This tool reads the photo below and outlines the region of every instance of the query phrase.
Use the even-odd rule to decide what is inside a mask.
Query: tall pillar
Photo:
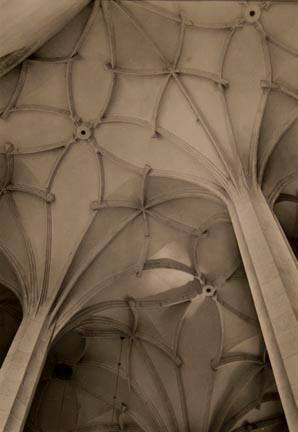
[[[46,358],[52,334],[47,325],[47,319],[45,313],[40,313],[33,318],[28,316],[24,318],[16,335],[0,371],[0,432],[22,432],[30,407]]]
[[[240,192],[232,191],[228,206],[240,250],[266,345],[288,424],[290,432],[297,432],[298,418],[298,326],[297,317],[293,305],[298,303],[298,272],[296,260],[284,235],[281,228],[261,191],[258,187],[250,189],[243,186]]]

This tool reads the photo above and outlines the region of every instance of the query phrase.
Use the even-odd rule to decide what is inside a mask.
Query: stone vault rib
[[[5,248],[5,233],[1,232],[0,240],[11,264],[17,268],[25,287],[23,293],[24,319],[1,373],[0,411],[3,431],[21,431],[48,351],[56,338],[73,329],[79,330],[84,321],[95,326],[99,313],[109,313],[116,308],[130,312],[135,340],[130,346],[129,363],[136,350],[146,367],[161,403],[151,412],[160,430],[189,432],[195,427],[185,382],[186,369],[174,362],[182,421],[177,412],[165,378],[160,370],[154,349],[171,361],[180,357],[181,346],[195,307],[198,303],[209,321],[212,314],[217,344],[214,367],[250,362],[253,358],[242,354],[225,355],[225,312],[256,330],[256,320],[233,304],[225,291],[237,260],[230,259],[228,267],[212,278],[206,275],[203,252],[217,229],[227,233],[231,222],[234,229],[290,430],[294,432],[297,422],[297,318],[295,309],[297,294],[297,263],[269,207],[297,176],[297,167],[286,166],[281,178],[274,179],[270,194],[265,197],[263,190],[272,162],[280,150],[278,145],[295,123],[296,111],[291,113],[268,141],[262,143],[262,129],[272,93],[282,94],[297,103],[295,86],[275,76],[270,45],[275,45],[287,54],[296,56],[296,49],[270,34],[265,18],[276,5],[248,3],[238,7],[238,16],[223,23],[199,24],[187,9],[180,13],[171,13],[148,2],[93,1],[80,33],[67,54],[52,57],[37,54],[23,62],[15,87],[1,110],[1,129],[17,118],[42,114],[51,127],[57,117],[69,135],[49,144],[46,135],[25,146],[26,137],[9,132],[14,146],[12,153],[0,152],[4,162],[1,195],[9,193],[20,216],[24,240],[18,240],[27,251],[28,269],[20,267],[13,252]],[[247,31],[253,34],[261,48],[264,64],[264,79],[259,82],[258,104],[247,150],[238,139],[229,93],[234,79],[226,79],[226,69],[236,42]],[[105,41],[96,40],[106,46],[99,55],[94,41],[92,60],[100,62],[101,72],[109,80],[105,95],[98,99],[98,109],[92,119],[81,114],[83,98],[77,98],[78,77],[76,67],[90,60],[85,50],[97,27],[105,29]],[[60,66],[65,67],[66,107],[37,103],[18,103],[32,73],[32,64],[50,67],[54,75]],[[182,65],[182,58],[187,42],[186,33],[190,30],[224,34],[217,71]],[[115,111],[115,104],[122,97],[121,78],[133,88],[138,79],[153,86],[154,79],[162,79],[148,119]],[[161,68],[127,67],[119,61],[119,15],[152,52],[152,64],[158,58]],[[161,314],[184,307],[172,353],[171,342],[158,342],[149,334],[138,329],[142,312],[152,307]],[[231,394],[224,404],[214,409],[216,393],[210,385],[202,427],[204,431],[231,430],[247,411],[236,408],[237,392]],[[136,10],[176,25],[177,35],[173,60],[166,57],[153,32],[146,30],[147,21],[138,18]],[[203,82],[217,92],[221,107],[228,139],[228,147],[207,113],[208,100],[201,105],[194,90]],[[66,228],[62,217],[57,224],[59,209],[63,202],[69,202],[78,218],[71,223],[75,240],[65,256],[58,247],[59,223]],[[35,199],[35,221],[45,219],[46,237],[43,247],[44,260],[41,266],[25,208]],[[159,283],[151,283],[151,291],[163,286],[164,292],[140,299],[134,294],[133,306],[123,299],[120,288],[131,293],[134,275],[138,275],[138,289],[143,290],[149,273],[157,276]],[[192,136],[184,137],[173,121],[166,124],[166,113],[180,109],[185,102],[186,108],[178,118],[185,130],[195,123]],[[159,276],[164,269],[169,276],[175,271],[200,288],[184,285],[173,287]],[[44,162],[43,169],[50,168],[45,182],[36,164],[25,173],[26,160],[33,164],[36,156]],[[172,259],[172,245],[164,252],[158,241],[166,233],[165,244],[178,243],[181,257]],[[242,374],[243,386],[250,385],[265,366],[262,362],[246,376]],[[168,166],[177,147],[174,159],[188,157],[188,169],[181,170]],[[118,259],[110,273],[105,273],[106,255],[112,250]],[[203,204],[195,221],[189,217],[194,199]],[[143,425],[143,417],[131,408],[131,419],[150,432],[152,427]],[[83,186],[69,187],[70,202],[63,187],[79,177]],[[171,180],[171,189],[183,189],[176,193],[155,193]],[[150,143],[150,151],[130,150],[131,143],[138,143],[141,149],[147,139]],[[192,159],[196,159],[199,175],[189,174]],[[118,255],[124,237],[130,245],[126,252]],[[123,137],[121,148],[116,146],[115,130]],[[134,363],[128,378],[131,388],[136,367]],[[171,144],[167,159],[162,159],[165,144]],[[151,159],[153,153],[160,155],[153,162],[165,161],[156,168]],[[175,102],[173,94],[177,94],[179,104],[165,107],[167,101]],[[99,369],[117,371],[112,363]],[[21,162],[18,169],[12,164],[16,155]],[[14,174],[24,176],[24,182],[14,181]],[[29,332],[35,333],[29,345],[25,347]],[[17,377],[11,379],[17,363],[20,369]],[[87,205],[79,211],[79,204],[86,197]],[[38,285],[38,271],[43,275],[42,284]],[[6,410],[1,408],[4,397],[7,401]],[[205,374],[214,372],[210,363]],[[58,265],[60,251],[64,267]],[[215,256],[221,243],[212,249]],[[184,183],[188,173],[192,183]],[[253,409],[255,400],[245,408]],[[106,332],[105,341],[114,332]],[[125,156],[120,152],[123,147],[127,150]],[[54,162],[47,162],[58,153]],[[140,239],[140,244],[133,243],[133,239]],[[213,204],[220,206],[211,212]],[[132,259],[123,263],[124,256]],[[36,354],[39,344],[43,350]]]

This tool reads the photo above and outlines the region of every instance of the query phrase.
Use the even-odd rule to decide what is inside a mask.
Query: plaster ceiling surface
[[[24,314],[30,314],[43,305],[49,305],[51,319],[56,322],[56,342],[50,351],[25,430],[47,432],[82,431],[178,432],[281,431],[287,428],[224,198],[226,191],[237,184],[242,175],[257,180],[290,240],[297,238],[297,168],[298,4],[282,2],[153,1],[95,0],[44,46],[1,79],[0,159],[2,182],[0,193],[0,237],[1,283],[13,291],[22,303]],[[298,309],[297,298],[289,292],[293,305]]]

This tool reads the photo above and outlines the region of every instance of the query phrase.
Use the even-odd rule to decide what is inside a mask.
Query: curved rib
[[[73,56],[69,55],[58,57],[41,57],[33,55],[28,58],[27,61],[30,62],[37,62],[46,63],[57,64],[66,63],[69,61],[70,61],[74,60],[77,55],[78,54],[74,54]]]
[[[24,244],[28,261],[30,275],[29,273],[30,290],[28,290],[28,309],[36,307],[37,303],[38,295],[37,276],[35,256],[34,255],[31,242],[28,236],[22,223],[21,218],[13,197],[10,197],[9,201],[9,205],[13,214],[14,214],[15,220],[21,234]]]
[[[191,68],[186,68],[182,67],[174,71],[178,74],[181,74],[193,76],[199,78],[205,79],[215,83],[221,84],[222,86],[226,86],[228,85],[228,81],[224,79],[217,74],[215,73],[197,69]]]
[[[153,218],[162,223],[174,229],[182,232],[189,235],[198,237],[202,238],[206,237],[205,236],[201,230],[197,228],[191,226],[161,214],[155,211],[151,210],[146,210],[146,213]]]
[[[298,111],[296,107],[290,114],[286,121],[282,123],[281,127],[277,130],[275,132],[271,138],[267,142],[265,145],[265,151],[260,158],[259,181],[260,185],[262,183],[264,175],[265,170],[270,157],[273,153],[275,148],[282,138],[289,130],[297,119],[298,117]]]
[[[293,195],[291,194],[285,193],[281,193],[276,200],[275,203],[284,202],[292,202],[297,204],[298,202],[298,196]]]
[[[49,202],[49,203],[53,201],[54,197],[54,195],[53,194],[49,194],[47,190],[43,190],[36,187],[31,186],[23,184],[11,184],[6,187],[6,191],[17,192],[26,193],[30,195],[34,196],[44,201]]]
[[[290,184],[298,179],[298,170],[294,170],[296,171],[291,172],[285,176],[280,179],[274,186],[269,194],[268,193],[267,199],[270,206],[273,207],[274,204],[277,198],[280,194],[283,189]]]
[[[145,211],[142,211],[143,221],[143,225],[142,223],[143,229],[143,241],[138,261],[137,265],[138,269],[136,273],[137,277],[141,277],[143,272],[144,266],[147,259],[149,253],[150,243],[150,230],[149,221],[147,215]]]
[[[68,145],[69,141],[68,139],[67,141],[63,141],[53,144],[37,147],[27,147],[21,150],[17,149],[15,149],[12,153],[15,157],[18,156],[35,154],[40,153],[49,152],[55,150],[57,150],[63,148]],[[0,154],[2,153],[0,149]]]
[[[18,80],[15,88],[7,105],[2,113],[0,117],[3,119],[6,119],[11,111],[11,109],[16,106],[15,105],[17,102],[24,87],[27,75],[28,65],[25,61],[21,66],[21,70],[20,71]]]
[[[176,270],[187,273],[187,274],[194,275],[194,270],[190,267],[184,264],[172,259],[166,258],[158,258],[160,259],[155,259],[147,260],[144,267],[144,270],[161,269],[169,269]]]
[[[164,432],[169,432],[163,420],[158,411],[151,401],[146,396],[141,390],[137,382],[133,380],[132,385],[132,389],[135,394],[141,401],[145,405],[146,405],[151,412],[151,418],[155,424],[157,431]],[[95,367],[109,372],[115,375],[118,371],[112,366],[108,364],[93,360],[88,361],[84,361],[80,362],[79,366],[85,366],[90,367],[90,365]],[[102,400],[112,408],[113,407],[113,403],[104,398],[103,395],[96,395],[92,393],[88,390],[83,387],[81,383],[77,383],[81,388],[92,396],[98,398]],[[130,410],[128,414],[137,424],[141,423],[142,427],[144,428],[137,415],[133,415]],[[119,375],[122,379],[126,380],[126,376],[120,368]],[[119,403],[118,409],[121,411],[121,407]]]
[[[113,300],[97,303],[91,306],[83,307],[90,299],[94,293],[98,293],[98,290],[111,285],[111,283],[126,275],[133,275],[137,269],[137,265],[132,265],[115,275],[108,277],[79,297],[77,301],[77,306],[75,306],[70,310],[63,313],[56,326],[56,333],[69,331],[79,326],[82,321],[91,316],[107,310],[115,308],[128,309],[127,301],[121,300]],[[142,299],[134,299],[138,308],[157,307],[169,307],[172,303],[168,301],[166,303],[159,298],[144,298]],[[176,267],[176,261],[167,259],[163,260],[161,259],[148,261],[149,265],[144,267],[144,270],[152,270],[156,268],[170,268],[167,266],[174,264]],[[190,301],[189,300],[198,294],[198,289],[193,290],[190,286],[190,290],[186,289],[186,294],[184,291],[180,293],[179,299],[175,298],[174,304]]]
[[[30,111],[47,113],[59,115],[63,117],[68,119],[72,117],[70,111],[60,108],[45,105],[31,104],[22,104],[11,108],[10,110],[11,114],[12,112],[16,113],[21,112],[32,112]]]
[[[18,290],[14,290],[14,292],[19,300],[20,300],[24,310],[25,312],[28,308],[28,304],[29,292],[28,287],[29,287],[25,271],[17,259],[1,241],[0,242],[0,250],[14,270],[18,280],[19,281],[22,288],[23,289],[19,292]]]
[[[255,319],[247,315],[235,308],[227,302],[224,300],[220,298],[217,298],[217,301],[225,308],[230,312],[237,316],[239,318],[255,327],[259,328],[258,321]]]
[[[189,188],[185,188],[183,192],[179,193],[165,193],[167,194],[162,193],[158,195],[157,195],[148,202],[147,203],[145,207],[147,209],[167,203],[171,201],[179,200],[180,199],[191,198],[206,199],[218,203],[218,200],[208,192],[204,191],[199,191],[198,188],[193,188],[193,190],[190,186]]]
[[[45,254],[45,258],[44,271],[41,291],[40,298],[39,307],[46,300],[48,291],[51,262],[52,244],[52,212],[51,205],[47,203],[46,208],[46,237]]]
[[[159,373],[152,360],[151,357],[142,343],[138,341],[136,348],[141,356],[143,357],[144,363],[154,382],[162,400],[164,401],[166,409],[171,426],[171,432],[179,432],[179,428],[177,420],[176,414],[172,405],[170,398]]]
[[[92,25],[95,18],[95,14],[99,7],[98,0],[94,0],[93,7],[86,24],[83,30],[75,44],[70,54],[70,59],[66,65],[66,73],[65,77],[66,81],[67,99],[69,111],[70,112],[72,121],[76,124],[77,119],[77,115],[76,111],[72,85],[72,74],[73,60],[73,56],[76,55],[84,41]]]
[[[173,67],[176,68],[178,66],[181,55],[182,54],[185,37],[185,19],[183,15],[182,14],[181,18],[179,35],[175,58],[173,63]]]
[[[212,368],[216,369],[216,367],[220,362],[221,361],[224,349],[225,329],[223,315],[220,302],[219,303],[216,297],[213,300],[216,306],[219,321],[220,325],[220,339],[219,348],[216,357],[211,362],[211,364]]]
[[[141,70],[120,67],[116,67],[112,68],[112,66],[108,64],[105,65],[106,70],[110,71],[115,74],[126,75],[138,77],[148,77],[161,76],[169,74],[168,70],[166,69],[139,69]]]
[[[235,425],[237,423],[247,415],[251,411],[256,408],[261,404],[268,402],[280,400],[277,393],[270,393],[264,395],[261,401],[257,398],[248,404],[232,417],[228,422],[224,424],[221,432],[230,432]],[[253,431],[257,432],[258,431],[265,431],[264,426],[270,426],[278,424],[275,419],[271,419],[266,421],[261,422],[260,427],[261,429],[253,427]],[[240,432],[242,428],[238,428],[233,432]]]
[[[182,82],[178,77],[176,73],[173,73],[173,77],[176,83],[178,88],[183,96],[184,96],[194,115],[197,122],[199,122],[215,151],[219,159],[222,163],[226,170],[226,174],[231,177],[230,178],[236,185],[235,181],[234,176],[224,155],[220,147],[219,143],[217,139],[203,115],[201,111],[196,105],[192,98],[190,93]]]
[[[221,431],[227,415],[232,406],[234,402],[242,391],[247,387],[263,369],[264,365],[254,367],[249,371],[238,380],[237,387],[232,391],[228,395],[223,406],[216,415],[214,423],[212,427],[212,432],[219,432]]]
[[[298,100],[298,89],[293,87],[286,83],[280,80],[276,80],[278,81],[273,82],[273,85],[276,85],[276,89],[289,96],[295,99],[296,100]]]
[[[228,365],[232,365],[235,363],[241,362],[246,363],[254,363],[260,365],[264,364],[263,363],[262,359],[258,356],[253,354],[245,353],[239,354],[228,354],[225,356],[220,358],[219,362],[217,363],[213,363],[213,367],[216,371],[217,370]]]
[[[73,58],[77,53],[81,47],[85,40],[94,22],[96,15],[96,14],[100,7],[99,0],[94,0],[91,12],[84,27],[82,32],[76,42],[70,54],[70,57]]]
[[[94,139],[95,146],[102,155],[122,167],[126,169],[130,170],[139,174],[143,174],[143,169],[140,167],[134,165],[116,156],[116,155],[105,148],[99,145],[96,138],[92,138]],[[106,121],[102,122],[105,123]]]
[[[157,131],[160,135],[164,137],[181,148],[198,162],[210,172],[210,174],[216,178],[221,186],[225,185],[228,179],[225,173],[218,168],[211,160],[204,155],[197,149],[193,147],[181,138],[172,133],[166,129],[162,127],[158,126]],[[147,128],[151,130],[153,124],[145,120],[133,117],[115,115],[111,115],[101,121],[102,124],[117,123],[131,124],[134,125]],[[105,157],[105,154],[112,158],[127,165],[141,173],[141,167],[137,167],[119,158],[104,148],[96,144]]]
[[[250,141],[248,173],[254,183],[258,181],[257,163],[258,151],[259,140],[262,123],[264,117],[265,111],[267,104],[268,98],[272,87],[262,88],[263,93],[260,99],[254,122],[252,133]],[[268,46],[266,34],[264,29],[261,23],[257,21],[256,28],[260,35],[262,47],[265,66],[266,79],[270,84],[272,80],[272,65],[269,47]]]
[[[280,40],[267,31],[266,30],[266,34],[269,41],[273,44],[277,46],[283,50],[296,57],[298,57],[298,50],[293,47],[290,46]]]
[[[140,7],[150,12],[161,16],[169,20],[177,23],[181,23],[181,17],[169,12],[162,8],[157,6],[153,6],[145,0],[139,1],[132,0],[132,3],[136,6]],[[194,22],[191,20],[185,19],[185,25],[188,27],[203,29],[208,29],[206,30],[212,29],[219,30],[228,29],[238,24],[238,20],[235,22],[224,23],[222,24],[206,23],[206,24]]]
[[[158,46],[146,32],[136,19],[128,10],[128,9],[118,2],[118,0],[112,0],[112,1],[132,23],[134,26],[145,39],[151,46],[162,62],[166,65],[170,64],[169,63],[167,59],[161,51]]]
[[[180,367],[183,363],[179,356],[175,355],[172,351],[167,345],[156,339],[150,336],[138,331],[136,331],[135,336],[137,338],[144,342],[146,342],[150,345],[154,347],[164,354],[168,359],[176,365],[174,366]]]
[[[110,59],[109,60],[112,70],[116,65],[116,52],[115,41],[114,28],[112,20],[110,14],[110,2],[102,2],[101,5],[102,15],[104,24],[104,28],[106,36],[108,43],[108,47]],[[110,105],[113,96],[116,83],[117,76],[112,72],[111,76],[111,80],[107,92],[106,97],[103,103],[102,108],[95,121],[94,122],[94,128],[97,128],[102,122]]]
[[[138,217],[142,213],[139,211],[137,211],[125,219],[119,224],[105,237],[99,242],[99,246],[93,248],[93,250],[89,257],[81,265],[77,272],[71,279],[67,285],[63,290],[63,293],[60,288],[55,297],[52,308],[53,318],[58,312],[58,311],[68,297],[72,290],[75,285],[85,273],[95,260],[101,253],[131,222]]]

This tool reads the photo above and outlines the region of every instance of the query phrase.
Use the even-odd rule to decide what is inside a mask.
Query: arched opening
[[[48,354],[46,362],[41,375],[27,421],[25,431],[31,431],[40,430],[47,432],[75,430],[79,413],[78,401],[76,383],[76,365],[81,360],[84,355],[85,347],[85,340],[78,332],[73,331],[57,339],[53,344]]]
[[[12,342],[21,322],[22,318],[22,310],[21,305],[18,299],[14,293],[9,289],[0,283],[0,368],[1,368]]]
[[[297,190],[296,192],[293,186],[289,191],[289,193],[283,192],[279,195],[275,203],[274,210],[277,217],[281,225],[289,243],[294,254],[297,260],[298,258],[298,201]]]

